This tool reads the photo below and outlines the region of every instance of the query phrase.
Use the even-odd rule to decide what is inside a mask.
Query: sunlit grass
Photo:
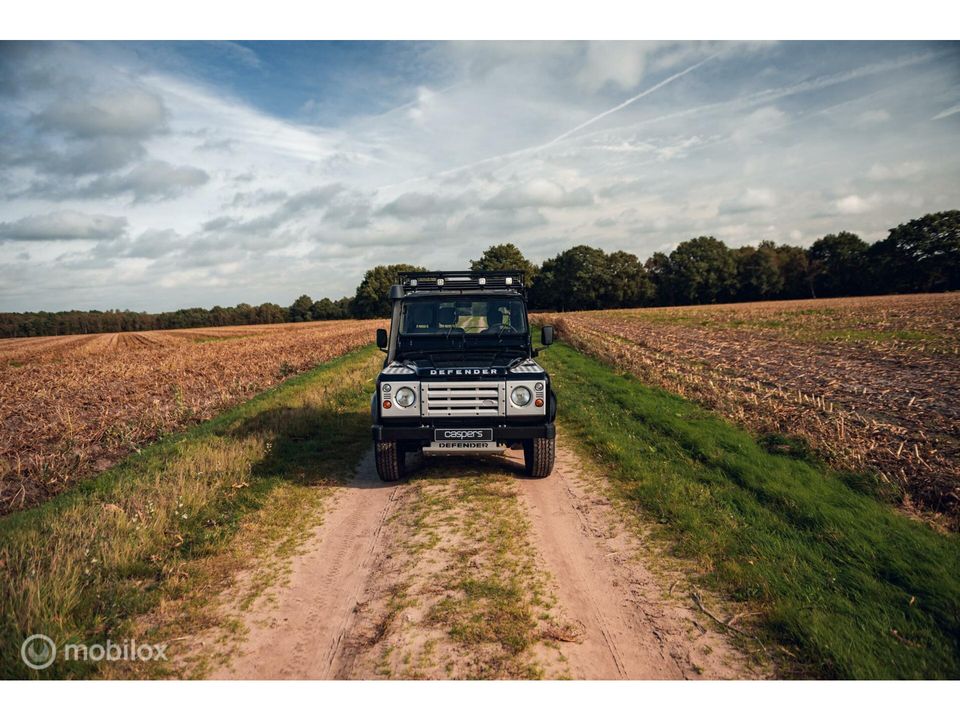
[[[117,673],[117,668],[87,663],[56,663],[45,671],[29,671],[19,660],[20,642],[31,633],[44,633],[59,643],[95,643],[131,637],[138,616],[151,612],[150,631],[159,638],[167,637],[163,613],[173,613],[178,632],[189,633],[233,572],[268,552],[272,559],[284,553],[316,518],[331,486],[347,480],[369,445],[369,395],[380,356],[373,348],[366,348],[325,364],[183,434],[172,436],[41,506],[0,519],[0,677],[74,677]],[[132,668],[137,673],[156,669]]]
[[[794,655],[782,658],[800,674],[822,677],[867,678],[960,678],[960,537],[941,534],[902,515],[867,493],[857,492],[841,475],[802,458],[770,452],[746,432],[681,398],[649,387],[563,345],[555,345],[542,357],[556,385],[565,437],[575,440],[607,469],[617,493],[644,516],[656,521],[678,555],[696,559],[706,581],[734,599],[754,603],[762,612],[762,633]]]

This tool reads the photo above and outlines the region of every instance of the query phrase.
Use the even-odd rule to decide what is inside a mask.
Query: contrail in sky
[[[593,117],[570,130],[563,133],[541,147],[548,147],[616,112],[649,95],[679,78],[693,71],[707,62],[717,57],[716,53],[695,64],[669,77],[614,107],[603,112]]]
[[[380,190],[425,180],[432,177],[441,177],[456,173],[493,162],[511,159],[546,149],[585,128],[651,94],[672,82],[695,70],[712,59],[716,58],[719,54],[714,54],[669,77],[618,105],[595,116],[548,142],[541,144],[490,157],[451,169],[394,183],[378,188]]]

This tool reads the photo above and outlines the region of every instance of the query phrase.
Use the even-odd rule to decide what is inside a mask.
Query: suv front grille
[[[505,385],[501,382],[492,381],[442,382],[422,382],[422,416],[501,416],[505,414]]]

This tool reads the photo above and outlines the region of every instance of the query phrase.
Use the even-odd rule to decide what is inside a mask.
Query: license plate
[[[427,455],[432,454],[452,454],[503,453],[506,449],[505,445],[500,445],[493,441],[436,441],[423,447],[422,452]]]
[[[473,429],[461,428],[445,428],[435,429],[434,442],[489,442],[493,441],[493,432],[492,428]]]

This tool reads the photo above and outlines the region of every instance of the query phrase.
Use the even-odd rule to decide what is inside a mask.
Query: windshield
[[[489,296],[480,298],[466,298],[462,297],[444,298],[439,297],[412,299],[405,302],[402,309],[400,329],[401,335],[491,335],[498,336],[523,334],[527,332],[525,307],[523,301],[515,298]]]

